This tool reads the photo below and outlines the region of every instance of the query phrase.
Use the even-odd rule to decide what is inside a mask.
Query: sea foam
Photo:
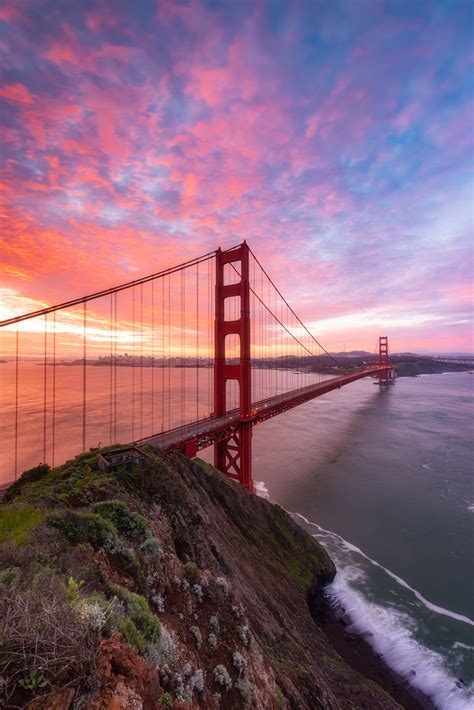
[[[359,564],[342,564],[336,560],[337,574],[334,581],[326,588],[328,596],[335,604],[343,606],[352,623],[349,629],[362,635],[383,658],[389,667],[430,698],[440,710],[471,710],[474,706],[474,685],[467,687],[446,670],[443,656],[417,642],[414,636],[417,626],[416,620],[408,613],[390,606],[383,606],[371,600],[353,585],[367,577]],[[467,617],[432,603],[400,577],[367,555],[359,548],[338,535],[310,521],[301,514],[293,513],[293,517],[298,518],[317,531],[314,535],[321,543],[330,542],[346,552],[354,553],[384,572],[399,585],[413,594],[420,603],[432,612],[472,626],[474,622]]]

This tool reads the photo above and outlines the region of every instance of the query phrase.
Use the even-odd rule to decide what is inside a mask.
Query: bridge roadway
[[[208,417],[189,424],[178,427],[159,434],[136,441],[135,445],[147,443],[158,449],[166,451],[182,451],[192,456],[197,451],[220,441],[225,440],[237,430],[241,419],[239,409],[228,410],[225,415]],[[252,403],[252,412],[244,421],[251,421],[255,425],[294,407],[365,377],[376,375],[384,371],[390,371],[394,367],[376,365],[348,374],[326,380],[320,383],[314,384]]]

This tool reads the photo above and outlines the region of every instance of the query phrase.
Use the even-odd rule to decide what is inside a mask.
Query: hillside
[[[316,619],[324,608],[321,586],[332,579],[336,570],[324,550],[279,507],[248,493],[207,464],[178,456],[166,457],[147,446],[148,464],[106,473],[98,468],[96,452],[87,453],[53,470],[44,465],[30,470],[7,492],[0,507],[0,604],[2,623],[0,654],[0,705],[35,710],[81,708],[92,710],[133,710],[161,708],[330,708],[400,708],[379,686],[353,671],[332,647],[323,631],[310,617],[308,599]]]

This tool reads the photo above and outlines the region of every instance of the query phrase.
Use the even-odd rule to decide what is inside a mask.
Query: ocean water
[[[297,408],[254,429],[255,470],[258,492],[279,503],[327,548],[338,569],[335,581],[328,587],[328,595],[348,611],[355,631],[361,632],[392,668],[430,697],[437,709],[464,710],[474,707],[474,592],[473,555],[474,495],[473,480],[474,376],[468,373],[399,378],[394,386],[381,390],[370,380],[363,380]]]

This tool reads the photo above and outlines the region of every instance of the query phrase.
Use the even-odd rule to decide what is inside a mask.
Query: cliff
[[[164,708],[328,708],[400,708],[380,687],[352,670],[334,649],[314,619],[324,608],[322,586],[333,578],[336,569],[322,547],[277,506],[248,493],[207,464],[179,456],[167,457],[147,447],[147,464],[102,471],[98,466],[97,452],[89,452],[54,470],[42,465],[30,471],[8,490],[0,507],[0,705],[45,710],[71,708],[125,710]]]

